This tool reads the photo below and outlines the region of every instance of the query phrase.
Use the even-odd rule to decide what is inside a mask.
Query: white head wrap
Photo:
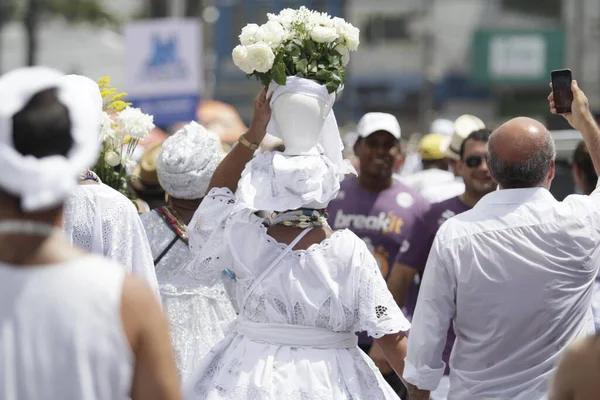
[[[282,211],[304,207],[313,208],[325,208],[337,195],[341,182],[347,174],[357,174],[349,161],[344,159],[342,153],[344,147],[332,107],[336,98],[336,94],[329,94],[325,86],[315,81],[297,77],[287,77],[286,85],[270,84],[268,93],[272,93],[271,106],[284,93],[298,93],[318,99],[326,104],[325,111],[321,117],[324,121],[316,150],[300,156],[287,156],[281,153],[267,152],[256,156],[246,167],[241,178],[238,191],[238,203],[245,207],[256,210]],[[266,129],[271,135],[281,138],[276,122],[272,117]]]
[[[44,67],[30,67],[15,70],[0,77],[0,91],[2,98],[0,105],[0,172],[0,187],[11,194],[20,197],[22,210],[31,212],[40,210],[58,205],[66,199],[77,183],[77,179],[83,170],[94,164],[99,152],[98,133],[100,125],[100,115],[91,97],[70,82],[61,80],[63,73]],[[59,101],[68,108],[71,124],[71,133],[73,140],[73,145],[66,156],[56,155],[40,158],[22,155],[14,149],[12,119],[15,114],[22,110],[33,96],[39,92],[56,87]]]
[[[78,88],[82,93],[86,93],[90,96],[93,103],[94,108],[98,110],[98,113],[101,113],[103,108],[103,99],[98,84],[90,78],[81,75],[69,74],[71,75],[66,75],[61,78],[61,82],[71,85]]]
[[[185,199],[196,199],[204,197],[213,174],[222,158],[221,143],[218,137],[194,121],[185,126],[164,142],[157,160],[157,173],[159,182],[168,194],[176,198]]]

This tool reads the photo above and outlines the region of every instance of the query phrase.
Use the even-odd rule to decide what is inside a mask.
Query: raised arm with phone
[[[596,121],[590,110],[588,99],[575,80],[571,80],[571,88],[573,99],[571,106],[571,110],[567,112],[562,112],[561,108],[557,106],[555,89],[548,97],[551,113],[563,116],[573,128],[581,132],[586,143],[589,152],[593,162],[596,174],[600,174],[600,130]],[[551,89],[554,84],[550,84]]]

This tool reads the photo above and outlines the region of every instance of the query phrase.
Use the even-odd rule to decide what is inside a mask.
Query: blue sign
[[[154,123],[164,128],[180,122],[189,122],[196,119],[196,111],[203,86],[202,39],[200,22],[196,19],[156,19],[129,23],[125,28],[126,54],[126,77],[125,88],[128,93],[128,100],[145,112],[154,116]]]

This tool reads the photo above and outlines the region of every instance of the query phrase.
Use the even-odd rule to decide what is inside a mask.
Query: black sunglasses
[[[485,159],[483,156],[479,155],[471,155],[465,158],[465,164],[470,168],[475,168],[480,166]]]

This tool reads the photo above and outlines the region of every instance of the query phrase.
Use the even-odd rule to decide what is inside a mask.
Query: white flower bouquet
[[[295,76],[318,81],[326,86],[329,93],[334,93],[345,80],[345,67],[349,61],[351,51],[356,51],[359,44],[359,30],[343,19],[316,12],[301,6],[298,10],[284,9],[278,15],[268,14],[268,21],[260,27],[256,24],[249,24],[243,28],[239,38],[241,43],[233,49],[232,55],[235,65],[249,76],[254,76],[266,86],[272,81],[285,86],[287,76]]]
[[[154,127],[153,116],[144,113],[138,108],[132,108],[131,104],[122,100],[127,93],[118,93],[117,89],[110,87],[110,79],[106,77],[98,81],[104,103],[100,134],[99,139],[102,145],[100,156],[96,164],[92,169],[104,183],[130,198],[127,182],[132,178],[131,173],[136,165],[133,159],[134,152],[140,140],[145,139]]]

